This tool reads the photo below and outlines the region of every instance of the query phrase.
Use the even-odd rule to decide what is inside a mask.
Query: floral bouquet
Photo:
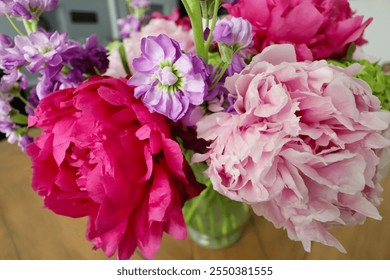
[[[181,0],[189,18],[181,17],[176,10],[170,16],[153,13],[151,17],[146,16],[149,1],[128,1],[129,16],[118,21],[123,41],[110,44],[108,53],[92,35],[82,44],[67,39],[66,34],[45,32],[37,26],[40,13],[55,8],[56,0],[0,0],[0,14],[6,16],[19,32],[15,39],[1,34],[0,55],[1,82],[0,130],[7,134],[9,142],[18,142],[31,158],[33,169],[32,187],[44,200],[44,205],[55,213],[75,218],[88,216],[87,238],[107,255],[128,260],[137,249],[147,258],[153,258],[159,248],[164,231],[177,239],[186,239],[188,230],[192,235],[209,233],[218,243],[214,248],[231,242],[228,232],[234,232],[233,242],[239,237],[238,228],[248,217],[249,209],[287,231],[289,239],[301,241],[306,251],[310,251],[312,240],[346,251],[329,230],[330,226],[363,224],[366,218],[381,219],[377,209],[382,189],[379,182],[388,162],[390,112],[390,80],[377,63],[358,58],[354,49],[366,43],[362,34],[372,20],[354,14],[347,0],[320,1],[316,0]],[[38,85],[29,88],[25,72],[38,73]],[[12,106],[17,99],[26,103],[26,111],[19,111]],[[33,140],[28,131],[34,127],[41,129],[41,135]],[[18,28],[13,19],[24,21],[25,33]]]

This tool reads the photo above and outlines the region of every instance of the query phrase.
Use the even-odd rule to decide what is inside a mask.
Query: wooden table
[[[30,160],[25,154],[21,153],[18,147],[1,141],[0,146],[0,259],[107,259],[101,251],[94,251],[91,244],[85,238],[86,219],[73,219],[56,215],[43,207],[42,199],[30,188],[31,173]],[[299,259],[390,259],[390,175],[383,182],[384,191],[383,195],[384,201],[379,209],[384,219],[378,222],[369,218],[363,226],[333,228],[332,232],[346,248],[347,254],[340,253],[335,249],[319,244],[313,244],[311,254],[306,253],[299,242],[289,240],[285,231],[275,229],[271,223],[260,217],[252,217],[240,241],[229,248],[218,250],[205,249],[197,245],[189,239],[185,241],[177,241],[168,236],[164,237],[161,248],[155,259]],[[131,259],[143,259],[137,251]]]

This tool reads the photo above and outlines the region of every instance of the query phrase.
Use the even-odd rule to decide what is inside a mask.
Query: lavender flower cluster
[[[50,33],[43,30],[32,32],[27,31],[27,35],[18,35],[12,38],[4,34],[0,34],[0,68],[2,75],[0,82],[0,131],[6,135],[10,143],[18,142],[23,151],[31,139],[26,133],[27,117],[11,106],[12,100],[19,99],[26,103],[25,110],[28,115],[32,115],[35,107],[38,105],[39,101],[50,93],[60,89],[76,86],[87,77],[105,72],[108,66],[108,52],[103,46],[99,45],[97,35],[91,35],[84,44],[69,40],[66,33]],[[36,24],[36,14],[54,9],[58,1],[40,0],[24,0],[16,1],[0,0],[0,9],[12,22],[12,17],[20,17],[29,24]],[[38,82],[35,88],[28,84],[27,72],[37,75]],[[27,92],[26,97],[21,94],[22,90]]]
[[[0,16],[7,14],[8,16],[19,17],[24,18],[22,19],[29,20],[36,19],[42,12],[47,11],[52,11],[56,6],[59,0],[0,0]]]

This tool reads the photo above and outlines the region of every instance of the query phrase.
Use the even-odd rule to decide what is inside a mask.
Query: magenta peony
[[[236,97],[235,108],[238,114],[217,113],[207,116],[197,123],[199,137],[211,142],[208,153],[194,156],[195,161],[206,160],[209,166],[206,172],[218,192],[234,200],[246,202],[251,205],[256,214],[264,216],[276,226],[286,228],[290,239],[302,241],[305,250],[310,251],[311,240],[334,246],[343,251],[343,247],[326,229],[331,225],[351,225],[363,223],[366,217],[381,219],[376,207],[380,201],[378,197],[382,190],[377,178],[377,172],[380,154],[390,143],[382,134],[390,125],[390,112],[380,110],[380,103],[365,82],[351,76],[361,69],[356,64],[344,70],[328,64],[325,60],[313,62],[297,62],[293,45],[275,45],[267,48],[260,54],[240,73],[226,79],[225,85],[229,92]]]
[[[76,218],[85,216],[89,217],[87,238],[95,244],[94,248],[101,248],[108,257],[116,253],[119,259],[129,259],[137,246],[145,257],[152,258],[159,247],[163,233],[166,232],[178,239],[186,239],[186,227],[182,212],[182,206],[186,200],[199,194],[202,188],[195,180],[177,142],[172,139],[167,121],[163,116],[151,113],[141,102],[133,97],[133,88],[126,85],[126,81],[107,77],[98,77],[85,82],[75,89],[67,89],[55,92],[43,99],[35,112],[35,117],[29,118],[29,124],[42,128],[42,134],[26,149],[33,162],[33,187],[44,199],[45,206],[58,214]]]
[[[351,9],[347,0],[331,0],[327,1],[319,0],[242,0],[235,5],[225,5],[230,14],[236,17],[242,17],[247,20],[253,25],[254,37],[254,48],[259,52],[269,45],[281,43],[290,43],[294,45],[297,55],[299,61],[341,57],[345,55],[348,45],[353,42],[357,45],[363,45],[366,41],[362,39],[364,30],[370,23],[372,19],[363,22],[363,16],[355,16]]]

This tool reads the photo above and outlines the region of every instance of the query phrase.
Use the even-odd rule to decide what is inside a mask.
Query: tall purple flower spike
[[[137,72],[129,79],[128,84],[136,86],[135,93],[135,98],[140,98],[151,111],[155,111],[166,116],[174,121],[181,119],[189,110],[190,105],[199,105],[203,103],[205,94],[207,93],[208,87],[206,81],[208,74],[205,64],[200,58],[194,55],[182,53],[178,42],[163,34],[156,37],[150,36],[142,39],[141,44],[141,57],[134,59],[133,67]]]

